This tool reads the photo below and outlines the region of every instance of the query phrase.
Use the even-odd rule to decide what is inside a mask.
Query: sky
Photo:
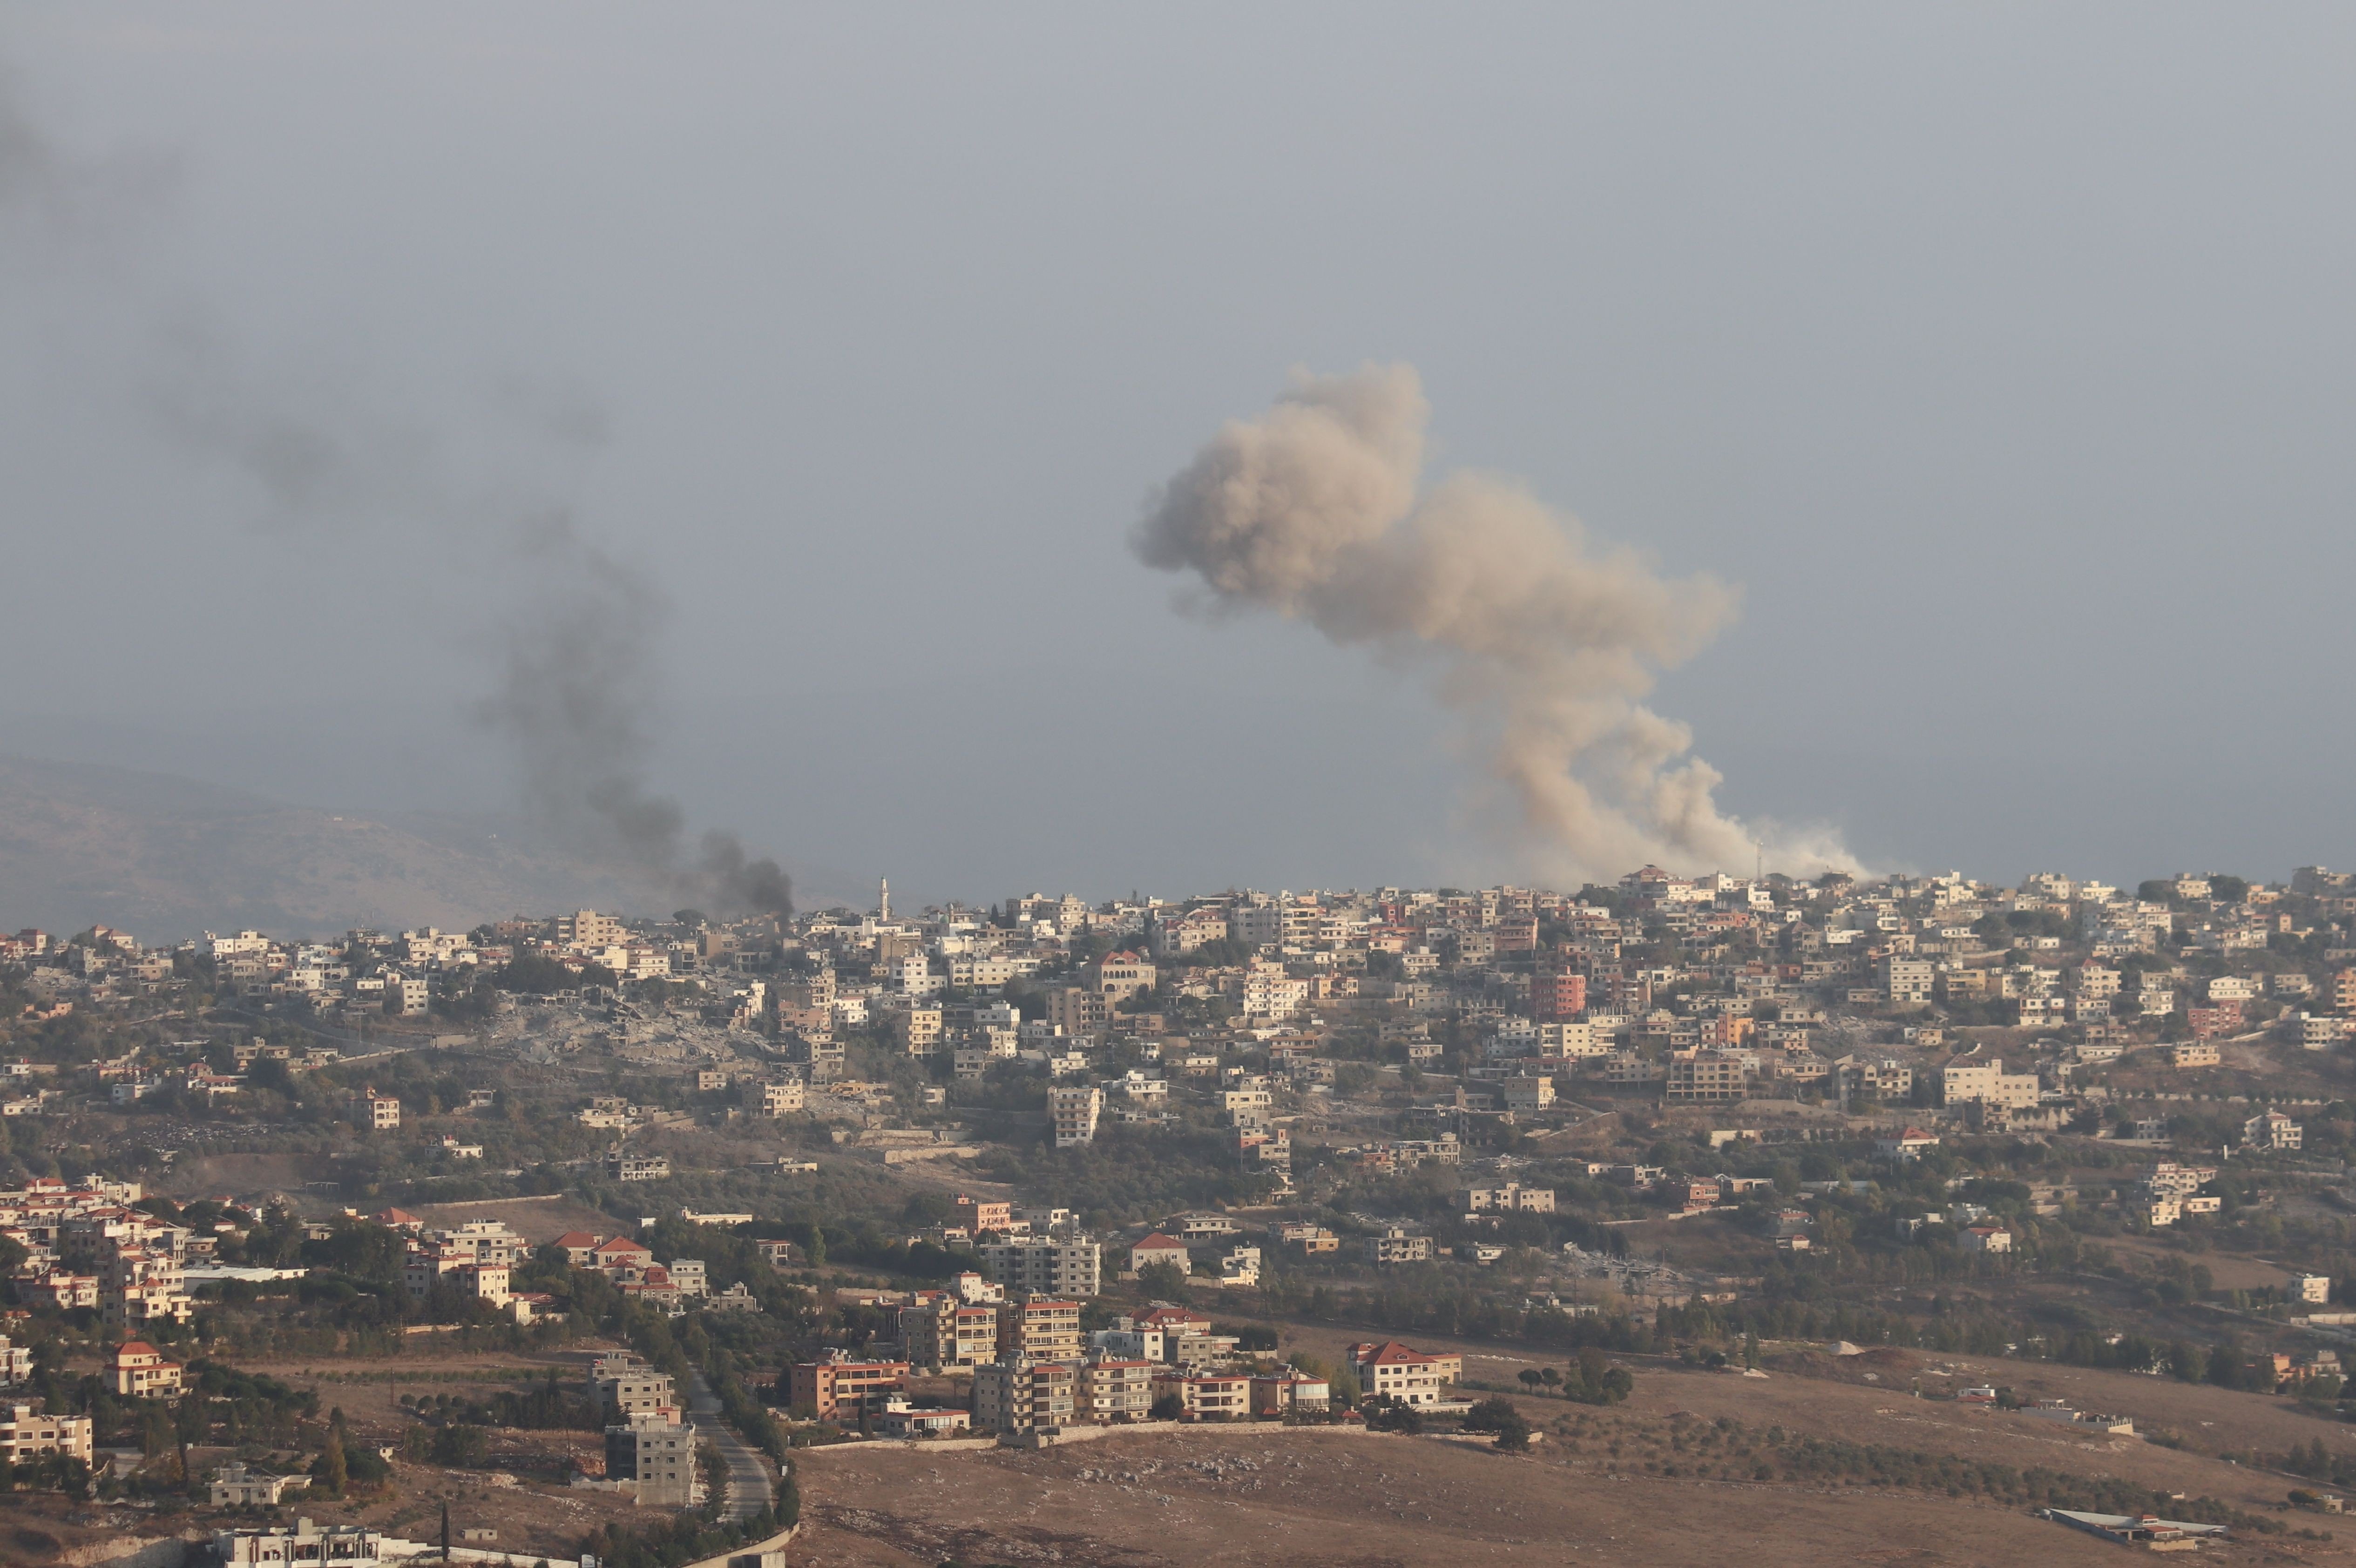
[[[2342,165],[2356,139],[2356,13],[2331,5],[1404,6],[11,6],[0,25],[0,92],[27,135],[0,140],[1,752],[153,768],[344,810],[513,810],[530,770],[484,712],[549,568],[525,541],[550,517],[645,589],[647,667],[632,673],[646,784],[758,850],[926,897],[1532,880],[1555,869],[1483,791],[1480,750],[1415,658],[1373,656],[1273,613],[1205,613],[1130,546],[1161,486],[1229,421],[1260,416],[1293,374],[1410,363],[1430,404],[1426,474],[1501,473],[1668,575],[1735,584],[1740,613],[1646,699],[1691,731],[1735,816],[1833,834],[1868,868],[2108,878],[2356,863],[2350,776],[2356,219]]]

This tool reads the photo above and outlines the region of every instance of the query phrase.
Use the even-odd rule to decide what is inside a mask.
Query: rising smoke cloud
[[[1510,479],[1455,474],[1426,490],[1420,485],[1429,409],[1416,370],[1401,363],[1328,377],[1296,372],[1291,389],[1259,419],[1229,421],[1153,499],[1131,543],[1148,566],[1194,574],[1203,591],[1189,602],[1214,613],[1262,610],[1310,624],[1337,645],[1363,645],[1434,668],[1438,693],[1485,741],[1492,774],[1512,802],[1515,832],[1578,876],[1613,877],[1647,861],[1685,872],[1749,867],[1760,842],[1772,867],[1799,875],[1855,864],[1830,834],[1790,834],[1725,816],[1713,799],[1722,775],[1692,752],[1691,730],[1644,705],[1659,673],[1696,656],[1737,613],[1738,592],[1707,576],[1665,579],[1636,550],[1601,543]]]
[[[478,719],[513,742],[528,801],[545,821],[624,858],[630,865],[723,911],[791,914],[790,880],[773,859],[750,858],[734,834],[706,832],[692,864],[684,852],[685,816],[678,802],[650,790],[646,776],[655,748],[649,723],[661,697],[653,672],[668,602],[651,579],[581,537],[568,515],[552,511],[530,521],[519,532],[519,554],[532,586],[507,625],[499,688],[477,709]]]
[[[367,370],[330,369],[314,344],[307,366],[260,369],[200,305],[180,295],[148,324],[132,398],[151,427],[198,463],[224,465],[251,485],[262,506],[253,527],[273,536],[380,543],[389,527],[424,528],[473,543],[485,534],[511,536],[519,589],[489,616],[498,683],[475,716],[512,743],[528,809],[573,847],[618,859],[641,878],[714,912],[791,914],[791,880],[773,859],[753,858],[732,832],[706,831],[690,853],[683,808],[647,783],[663,693],[656,672],[668,605],[651,576],[584,539],[567,511],[549,501],[548,451],[602,445],[607,423],[594,397],[571,381],[508,376],[495,388],[498,417],[473,422],[474,434],[489,442],[474,470],[458,462],[448,432],[369,406]],[[137,152],[93,159],[70,155],[36,122],[0,61],[0,271],[59,254],[133,253],[121,230],[154,215],[174,173],[168,162]]]

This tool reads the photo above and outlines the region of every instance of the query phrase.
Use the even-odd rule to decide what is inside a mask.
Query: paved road
[[[724,1512],[729,1519],[743,1520],[769,1508],[773,1499],[773,1483],[761,1456],[726,1421],[720,1403],[701,1371],[691,1373],[689,1410],[697,1425],[699,1437],[709,1436],[719,1450],[729,1472],[724,1493]]]

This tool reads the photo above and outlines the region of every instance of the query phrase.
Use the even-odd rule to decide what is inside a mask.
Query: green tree
[[[345,1419],[339,1406],[331,1411],[329,1428],[320,1459],[318,1476],[323,1488],[337,1498],[344,1495],[348,1482],[348,1469],[345,1448]]]
[[[482,1427],[467,1424],[456,1424],[444,1426],[435,1433],[429,1453],[433,1463],[454,1468],[478,1467],[483,1462],[485,1448],[485,1433]]]

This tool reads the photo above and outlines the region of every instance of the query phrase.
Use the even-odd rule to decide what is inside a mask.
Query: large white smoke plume
[[[1133,544],[1148,565],[1198,575],[1215,610],[1263,609],[1309,623],[1339,645],[1363,645],[1435,666],[1439,693],[1486,741],[1494,774],[1514,800],[1517,827],[1577,876],[1612,877],[1649,861],[1682,872],[1748,869],[1762,840],[1770,868],[1801,875],[1854,864],[1832,835],[1792,835],[1724,816],[1712,798],[1722,775],[1691,753],[1691,731],[1644,705],[1658,673],[1695,656],[1736,613],[1738,592],[1711,578],[1665,579],[1636,550],[1603,544],[1509,479],[1465,473],[1420,487],[1428,404],[1411,366],[1371,366],[1337,377],[1296,373],[1292,389],[1259,419],[1230,421],[1153,500]]]

